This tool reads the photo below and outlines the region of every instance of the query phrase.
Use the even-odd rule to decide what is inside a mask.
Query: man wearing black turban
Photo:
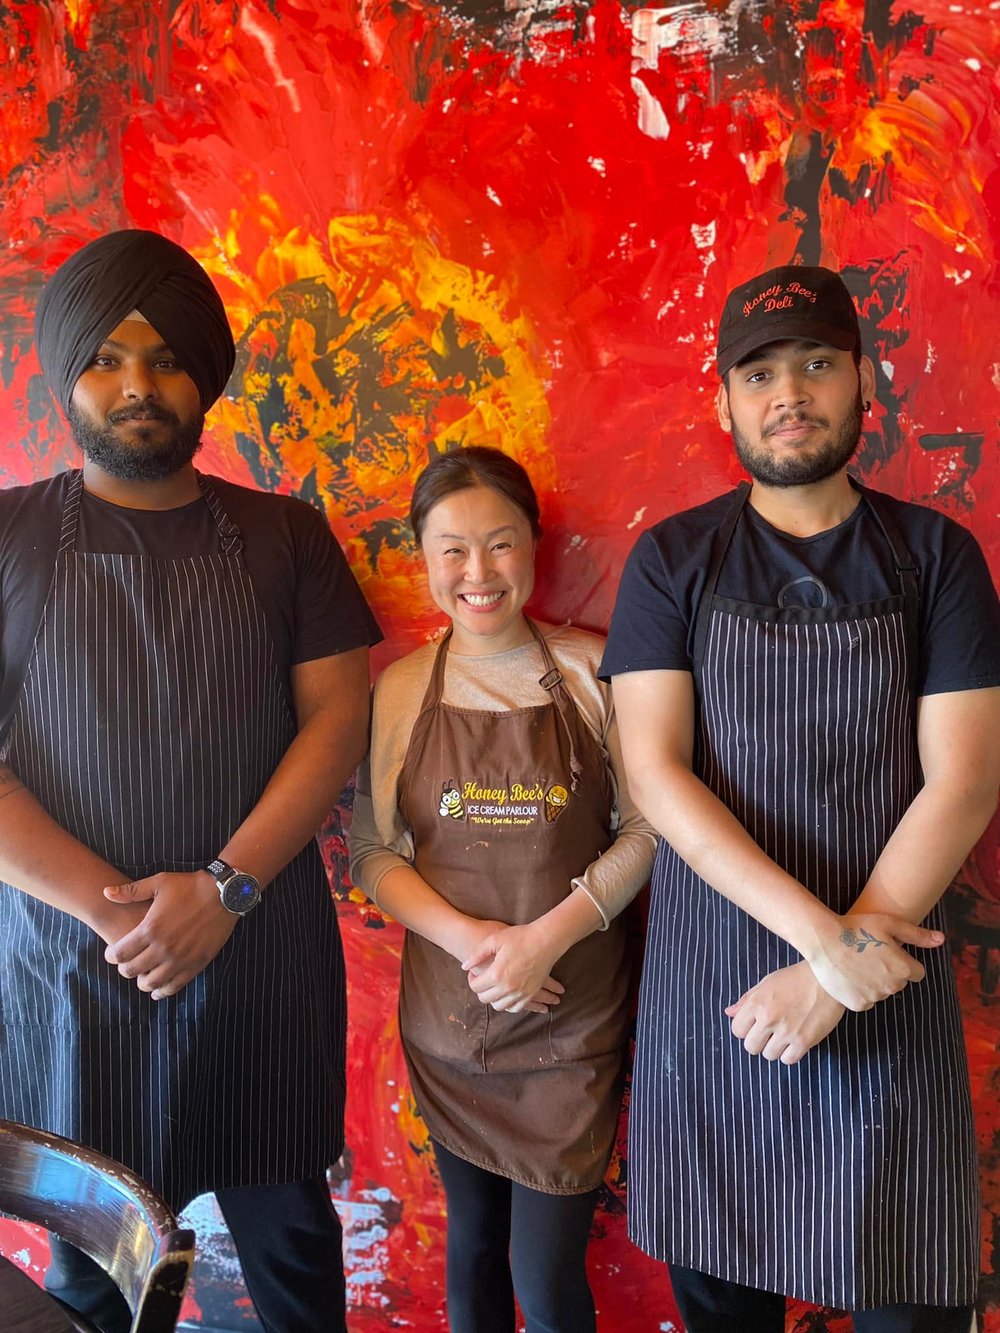
[[[367,650],[379,632],[322,515],[300,501],[256,492],[194,470],[205,412],[224,391],[235,352],[223,304],[207,274],[187,252],[153,232],[125,231],[102,237],[67,260],[45,288],[38,308],[37,343],[44,372],[84,454],[83,468],[0,494],[0,1027],[0,1115],[65,1135],[124,1161],[179,1209],[197,1194],[214,1189],[242,1260],[250,1294],[267,1330],[345,1328],[340,1230],[324,1174],[343,1149],[345,1010],[343,960],[335,912],[313,836],[365,748],[368,687]],[[107,1277],[55,1237],[48,1286],[107,1332],[129,1328],[128,1311]]]

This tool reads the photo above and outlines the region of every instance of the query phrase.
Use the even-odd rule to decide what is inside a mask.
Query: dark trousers
[[[594,1306],[585,1270],[585,1257],[598,1191],[578,1195],[551,1195],[521,1185],[466,1162],[434,1142],[434,1148],[447,1200],[447,1307],[451,1333],[513,1333],[515,1326],[515,1293],[525,1320],[525,1333],[594,1333],[596,1326]]]
[[[688,1333],[784,1333],[786,1297],[731,1283],[697,1271],[670,1264],[669,1268],[675,1300]],[[852,1313],[855,1333],[969,1333],[974,1307],[961,1308],[903,1304]]]
[[[341,1225],[331,1202],[325,1175],[307,1181],[219,1190],[215,1193],[240,1259],[251,1300],[267,1333],[346,1333],[345,1300]],[[91,1259],[55,1237],[51,1238],[52,1260],[44,1282],[47,1290],[90,1319],[104,1333],[127,1333],[132,1321],[125,1302],[109,1277]]]

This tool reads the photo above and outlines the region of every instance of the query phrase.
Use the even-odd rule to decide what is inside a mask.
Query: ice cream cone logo
[[[563,785],[555,784],[549,788],[545,795],[545,820],[550,823],[555,822],[565,809],[568,801],[568,791]]]
[[[460,793],[455,786],[453,780],[449,779],[444,785],[439,805],[439,816],[444,817],[450,817],[456,820],[464,819],[465,812]]]

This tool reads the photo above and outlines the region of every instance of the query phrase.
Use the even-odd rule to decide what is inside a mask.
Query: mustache
[[[763,428],[762,436],[766,438],[788,425],[793,424],[797,425],[802,424],[825,428],[829,427],[829,421],[822,417],[815,417],[805,413],[797,412],[784,413],[776,421]]]
[[[154,403],[147,403],[118,409],[107,414],[107,421],[113,425],[119,424],[130,421],[146,421],[151,420],[179,424],[179,420],[174,412]]]

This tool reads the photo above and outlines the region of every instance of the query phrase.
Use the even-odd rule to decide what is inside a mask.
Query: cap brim
[[[798,312],[776,314],[765,320],[756,320],[753,328],[717,353],[717,371],[721,377],[756,350],[771,343],[793,339],[802,339],[843,350],[851,350],[860,344],[858,336],[840,326],[827,324],[813,317],[804,316]]]

